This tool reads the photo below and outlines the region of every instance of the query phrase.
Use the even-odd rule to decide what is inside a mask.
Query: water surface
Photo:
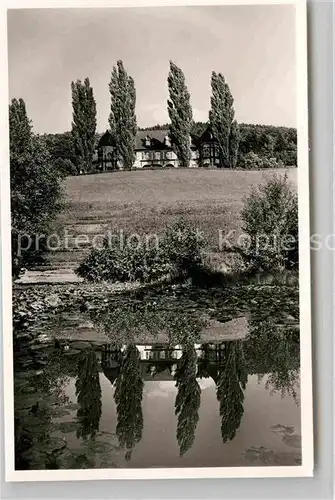
[[[54,317],[42,316],[31,328],[16,331],[15,364],[16,468],[21,469],[66,468],[258,466],[262,465],[297,465],[301,463],[298,302],[297,290],[293,286],[243,283],[222,289],[202,289],[186,287],[136,292],[118,297],[96,298],[76,304]]]

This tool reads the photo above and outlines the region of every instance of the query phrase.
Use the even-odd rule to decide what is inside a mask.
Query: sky
[[[8,10],[9,97],[25,99],[28,114],[37,133],[54,133],[70,130],[72,115],[70,83],[74,80],[90,78],[97,104],[97,128],[100,133],[107,129],[110,104],[108,85],[112,68],[121,58],[128,73],[134,78],[137,96],[136,109],[138,126],[145,127],[168,122],[166,103],[168,96],[167,80],[170,59],[183,69],[191,98],[194,120],[207,121],[210,102],[210,78],[213,70],[224,75],[234,97],[235,116],[238,122],[296,126],[295,12],[293,5],[159,7],[92,9],[30,9]]]

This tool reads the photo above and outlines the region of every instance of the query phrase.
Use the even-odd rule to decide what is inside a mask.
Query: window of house
[[[148,160],[152,159],[152,152],[150,151],[144,151],[142,154],[142,159],[144,160]]]
[[[206,146],[203,146],[203,156],[205,157],[209,157],[210,155],[210,147],[208,145],[204,145]]]

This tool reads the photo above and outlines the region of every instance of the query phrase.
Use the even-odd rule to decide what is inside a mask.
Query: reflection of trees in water
[[[123,298],[123,300],[117,299],[112,303],[93,311],[90,313],[92,320],[105,334],[111,338],[113,342],[121,343],[128,342],[136,343],[136,339],[150,339],[154,341],[158,334],[165,334],[168,342],[175,343],[183,343],[185,339],[189,342],[198,340],[202,330],[206,326],[206,322],[196,309],[196,305],[191,302],[187,304],[178,300],[173,296],[157,296],[141,298],[141,300],[135,295],[132,301]]]
[[[299,332],[294,318],[298,318],[298,294],[293,287],[261,287],[239,286],[204,290],[194,288],[150,294],[145,293],[112,299],[108,305],[89,312],[94,322],[101,327],[118,345],[132,342],[135,338],[149,344],[155,343],[155,334],[164,333],[167,339],[162,341],[172,345],[198,342],[205,324],[200,313],[209,311],[212,318],[224,321],[235,315],[237,310],[250,312],[249,333],[244,342],[223,342],[224,350],[217,346],[218,356],[214,352],[213,346],[203,345],[203,356],[196,362],[194,348],[185,348],[181,359],[173,358],[172,363],[180,365],[175,377],[178,389],[178,405],[176,399],[177,437],[181,454],[185,453],[192,445],[197,424],[200,401],[200,391],[196,378],[196,366],[198,362],[198,377],[212,377],[216,384],[222,422],[222,440],[232,439],[241,421],[243,413],[243,363],[248,374],[264,376],[265,386],[271,390],[296,398],[300,367],[300,355]],[[53,411],[67,403],[64,389],[70,376],[79,376],[76,385],[79,404],[81,399],[79,435],[93,435],[98,431],[101,412],[101,392],[99,383],[97,363],[93,353],[83,355],[86,360],[77,367],[76,356],[69,356],[59,349],[48,350],[48,346],[33,351],[28,356],[24,354],[25,344],[20,337],[19,348],[15,353],[15,405],[16,467],[21,468],[35,468],[52,467],[46,462],[45,448],[52,430]],[[118,437],[127,450],[127,459],[142,435],[143,421],[141,406],[143,387],[137,348],[132,344],[109,365],[102,359],[102,369],[111,382],[117,379],[115,395],[118,414]],[[164,365],[157,362],[156,376],[168,366],[165,353]],[[39,399],[39,406],[34,404]],[[18,408],[28,408],[22,411]]]
[[[132,451],[137,443],[141,440],[143,427],[142,400],[143,388],[144,384],[141,376],[139,358],[139,352],[135,344],[130,344],[125,349],[121,366],[120,372],[116,380],[114,397],[117,407],[117,424],[116,431],[120,446],[127,449],[126,459],[130,461]]]
[[[77,401],[80,406],[77,412],[78,425],[77,432],[77,438],[81,437],[86,438],[90,436],[94,437],[99,430],[99,426],[101,414],[101,390],[99,376],[99,370],[98,363],[94,349],[91,347],[84,350],[80,355],[78,361],[78,370],[76,384],[76,389]]]
[[[280,393],[283,398],[287,393],[297,402],[297,387],[299,383],[300,371],[300,341],[299,330],[295,327],[291,325],[276,324],[273,320],[269,320],[261,322],[251,320],[245,349],[248,362],[249,373],[259,374],[259,379],[266,375],[267,379],[265,383],[266,388]]]
[[[71,356],[68,357],[64,355],[63,351],[59,349],[51,349],[46,358],[47,363],[44,368],[44,376],[41,382],[44,386],[40,388],[42,390],[52,395],[60,406],[68,403],[69,399],[65,392],[65,388],[69,384],[71,377],[76,377],[77,367],[75,361],[75,357]]]
[[[244,411],[243,403],[244,401],[244,391],[246,387],[247,379],[247,373],[243,351],[242,342],[238,341],[231,341],[221,344],[219,369],[217,383],[217,398],[220,404],[220,415],[222,419],[221,424],[221,433],[223,442],[227,442],[235,437],[237,429],[239,428]]]
[[[175,413],[178,417],[177,430],[177,440],[179,445],[181,457],[192,445],[195,438],[195,432],[199,418],[198,412],[200,407],[201,393],[200,387],[196,379],[197,373],[197,356],[193,345],[188,345],[183,348],[181,360],[174,377],[178,390],[175,402]]]
[[[179,315],[172,311],[167,315],[166,319],[166,323],[169,334],[169,340],[171,343],[186,344],[188,345],[193,342],[197,342],[200,338],[201,334],[207,323],[205,319],[198,314],[194,313],[188,313],[179,311]]]

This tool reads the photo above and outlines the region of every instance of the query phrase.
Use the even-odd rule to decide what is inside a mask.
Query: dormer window
[[[171,141],[169,136],[167,134],[164,139],[164,142],[167,147],[171,147]]]
[[[150,147],[151,145],[151,138],[148,136],[146,136],[145,141],[145,145],[146,147]]]

